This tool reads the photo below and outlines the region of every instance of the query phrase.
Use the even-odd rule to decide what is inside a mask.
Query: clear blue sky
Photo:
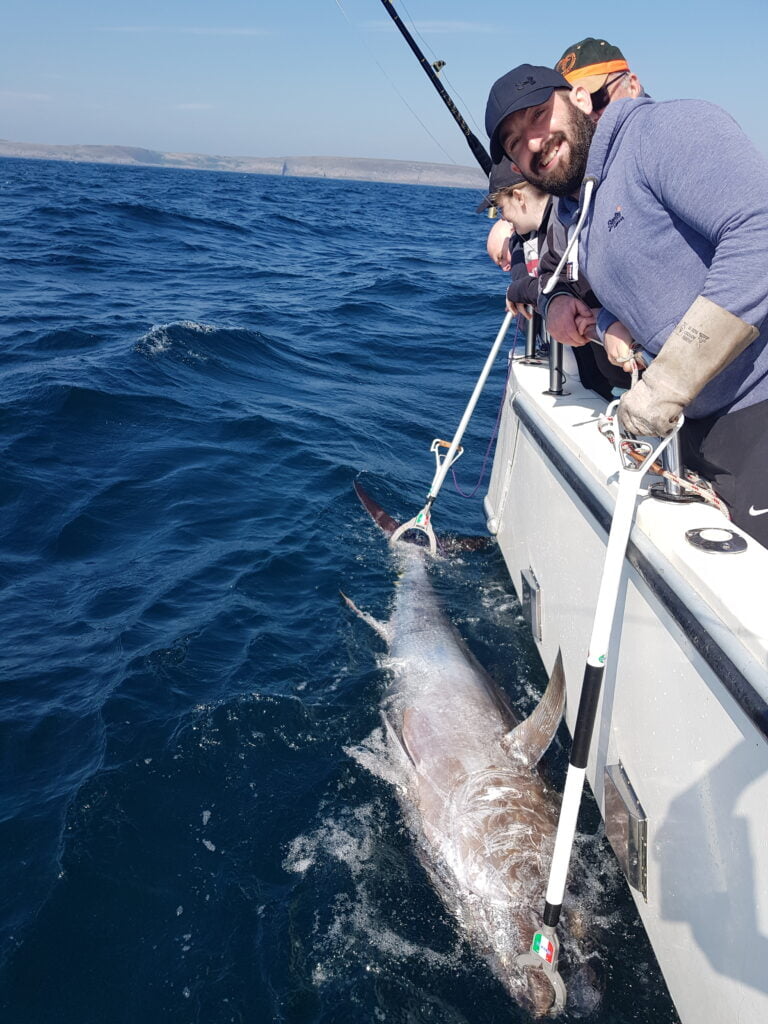
[[[2,0],[4,55],[0,67],[0,137],[16,141],[137,145],[164,150],[255,156],[336,155],[474,163],[466,144],[378,0],[53,0]],[[731,113],[768,156],[767,78],[768,1],[760,0],[647,1],[642,3],[554,0],[536,5],[490,0],[394,0],[403,20],[412,21],[434,55],[446,60],[447,86],[480,126],[476,133],[485,142],[482,121],[487,91],[494,79],[522,61],[551,65],[568,45],[590,34],[619,45],[654,98],[699,97],[717,102]],[[433,135],[434,141],[401,99],[391,81]]]

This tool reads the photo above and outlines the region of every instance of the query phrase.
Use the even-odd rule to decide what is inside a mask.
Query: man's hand
[[[647,383],[643,377],[633,388],[622,395],[617,411],[620,425],[623,431],[634,435],[664,437],[670,433],[683,408],[683,402],[667,399],[663,389],[656,388],[653,383]]]
[[[627,364],[634,361],[632,349],[633,340],[627,328],[618,321],[614,321],[604,333],[604,343],[606,354],[610,363],[628,370]]]
[[[532,317],[531,307],[527,304],[520,302],[511,302],[507,297],[505,308],[507,312],[518,314],[529,321]]]
[[[557,341],[570,346],[577,347],[587,344],[590,340],[587,331],[591,334],[595,327],[595,316],[592,310],[581,300],[571,295],[558,295],[550,303],[547,309],[546,327],[551,336]]]

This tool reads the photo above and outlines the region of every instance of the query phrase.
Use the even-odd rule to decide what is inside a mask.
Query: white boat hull
[[[621,765],[647,820],[647,862],[644,874],[635,872],[633,896],[683,1024],[768,1021],[768,589],[768,551],[748,537],[744,553],[703,552],[686,541],[686,531],[697,528],[733,528],[716,509],[700,504],[673,505],[642,494],[630,543],[587,777],[605,816],[605,768]],[[519,596],[527,598],[540,655],[548,671],[562,648],[568,692],[567,722],[573,728],[615,492],[615,454],[595,424],[605,404],[569,375],[563,398],[546,395],[547,368],[516,363],[510,378],[486,507],[490,531],[495,534]]]

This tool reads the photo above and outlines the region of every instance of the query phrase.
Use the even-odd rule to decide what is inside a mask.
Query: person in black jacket
[[[609,401],[613,396],[613,388],[626,389],[631,386],[630,358],[635,358],[631,335],[621,323],[612,324],[613,335],[604,345],[599,343],[596,321],[601,306],[578,264],[578,246],[574,249],[551,295],[543,296],[540,290],[546,287],[568,243],[567,229],[554,213],[548,218],[546,234],[540,243],[539,278],[539,310],[545,314],[548,310],[548,301],[562,297],[572,304],[574,327],[583,340],[577,345],[571,337],[569,343],[576,359],[582,384]],[[619,362],[622,354],[626,357],[624,362]],[[552,334],[558,341],[557,332]]]
[[[507,289],[506,309],[530,319],[537,306],[540,288],[554,269],[552,247],[556,246],[555,253],[561,250],[560,223],[551,216],[552,198],[531,184],[504,158],[495,168],[489,183],[489,194],[480,209],[493,205],[516,232],[510,238],[509,258],[511,279]],[[611,400],[613,387],[626,388],[630,383],[630,375],[610,364],[601,346],[595,343],[573,348],[582,386],[597,392],[606,400]],[[580,301],[586,315],[583,321],[583,331],[595,337],[593,309],[600,307],[586,281],[565,281],[559,286],[557,294],[569,294]],[[542,271],[547,271],[542,281]]]
[[[519,172],[513,170],[508,160],[502,160],[493,170],[489,180],[489,193],[478,209],[478,213],[490,207],[496,207],[511,232],[508,261],[511,265],[511,280],[507,290],[507,311],[516,312],[529,320],[538,301],[538,280],[539,239],[544,237],[551,203],[551,197],[530,185]],[[489,240],[494,233],[504,231],[500,228],[492,228]]]

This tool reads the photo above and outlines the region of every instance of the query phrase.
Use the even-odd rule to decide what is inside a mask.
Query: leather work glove
[[[618,409],[619,424],[624,431],[636,435],[667,437],[683,411],[706,385],[743,351],[759,335],[757,329],[703,296],[698,296],[672,332],[640,381],[622,396]]]

